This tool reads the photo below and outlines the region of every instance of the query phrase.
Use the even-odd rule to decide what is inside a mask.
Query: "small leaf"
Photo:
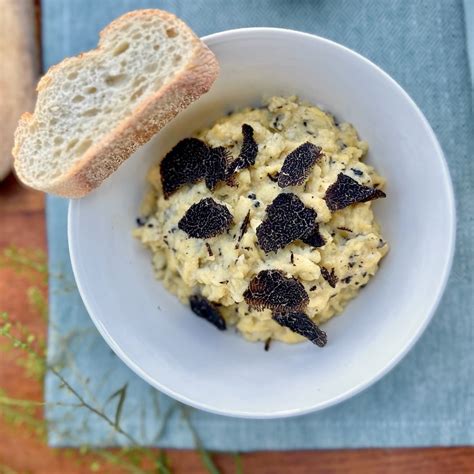
[[[10,323],[5,323],[2,329],[4,334],[5,335],[9,333],[12,327],[12,324]]]
[[[118,428],[120,423],[121,413],[122,415],[123,406],[125,401],[128,384],[127,382],[126,384],[115,392],[107,399],[106,403],[117,397],[119,397],[119,398],[116,409],[114,420],[114,424],[115,428]]]

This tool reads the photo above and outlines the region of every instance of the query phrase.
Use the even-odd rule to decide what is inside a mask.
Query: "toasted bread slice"
[[[23,113],[15,134],[14,165],[17,175],[26,185],[45,192],[72,198],[82,197],[98,186],[126,160],[138,147],[146,142],[177,114],[210,89],[218,74],[219,68],[216,58],[187,25],[170,13],[158,10],[138,10],[124,15],[102,30],[97,48],[76,57],[66,59],[50,69],[37,85],[38,96],[34,113]]]

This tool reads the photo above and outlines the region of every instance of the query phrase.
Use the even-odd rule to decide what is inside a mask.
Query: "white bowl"
[[[455,238],[455,215],[453,193],[447,166],[433,131],[416,105],[397,83],[375,65],[349,49],[325,39],[294,31],[265,28],[251,28],[223,32],[203,38],[220,60],[221,74],[211,91],[175,119],[148,144],[143,147],[97,190],[86,198],[71,201],[69,211],[69,242],[72,264],[80,293],[91,317],[107,343],[128,366],[157,389],[189,405],[216,413],[240,417],[267,418],[297,415],[324,408],[353,396],[387,373],[408,352],[427,326],[441,297],[450,270]],[[388,181],[388,198],[375,203],[375,210],[391,249],[376,276],[343,313],[324,326],[330,340],[323,350],[309,343],[295,345],[273,344],[269,352],[265,352],[262,345],[247,342],[232,330],[221,332],[194,315],[154,279],[149,255],[131,235],[145,187],[145,177],[148,167],[180,140],[232,109],[260,103],[263,98],[277,94],[288,95],[295,94],[332,112],[338,119],[351,122],[370,146],[369,160]]]

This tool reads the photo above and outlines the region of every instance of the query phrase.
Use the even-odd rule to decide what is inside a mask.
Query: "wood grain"
[[[35,85],[38,77],[39,69],[38,41],[37,40],[35,6],[33,0],[0,0],[0,58],[1,62],[0,77],[0,121],[1,125],[0,148],[0,180],[8,174],[12,161],[11,151],[13,144],[13,133],[19,118],[22,113],[33,109],[35,94]]]

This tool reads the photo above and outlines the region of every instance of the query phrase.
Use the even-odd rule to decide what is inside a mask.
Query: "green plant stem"
[[[170,468],[167,456],[165,451],[164,450],[160,450],[160,452],[157,461],[156,459],[156,464],[158,471],[159,474],[172,474],[172,472]]]
[[[16,422],[23,423],[35,430],[41,430],[42,433],[45,428],[45,424],[43,420],[41,420],[30,414],[23,411],[15,410],[14,407],[8,406],[4,406],[1,411],[2,415],[6,418],[10,417]]]
[[[124,431],[121,427],[116,425],[114,421],[91,405],[86,402],[83,398],[66,380],[57,370],[52,367],[50,367],[51,372],[56,376],[57,376],[64,386],[78,399],[82,406],[88,409],[102,419],[114,429],[119,433],[126,437],[127,439],[135,445],[139,444],[133,437]]]
[[[10,330],[5,330],[5,325],[3,329],[0,333],[2,335],[11,341],[13,348],[16,348],[24,350],[39,360],[44,362],[44,357],[35,350],[29,343],[24,341],[13,335],[8,331]]]
[[[3,256],[6,261],[11,264],[16,265],[21,268],[26,268],[41,273],[48,273],[48,270],[46,262],[46,255],[42,252],[36,252],[36,262],[32,257],[28,257],[25,251],[21,252],[18,248],[11,246],[4,249]],[[8,266],[4,262],[1,266]]]
[[[4,406],[19,407],[25,408],[38,407],[56,406],[67,407],[82,407],[82,405],[80,404],[56,402],[52,403],[42,402],[31,400],[12,399],[12,398],[0,396],[0,405]]]
[[[189,428],[193,437],[194,442],[200,456],[202,462],[204,466],[210,474],[220,474],[219,470],[215,464],[210,454],[204,447],[201,440],[198,435],[196,430],[192,424],[188,412],[188,407],[180,404],[182,416]]]
[[[242,458],[240,454],[241,453],[234,453],[235,470],[236,474],[243,474]]]
[[[98,456],[110,463],[117,465],[125,469],[129,472],[133,474],[148,474],[149,471],[147,471],[124,460],[123,457],[116,455],[110,451],[104,450],[92,450],[93,453]]]

